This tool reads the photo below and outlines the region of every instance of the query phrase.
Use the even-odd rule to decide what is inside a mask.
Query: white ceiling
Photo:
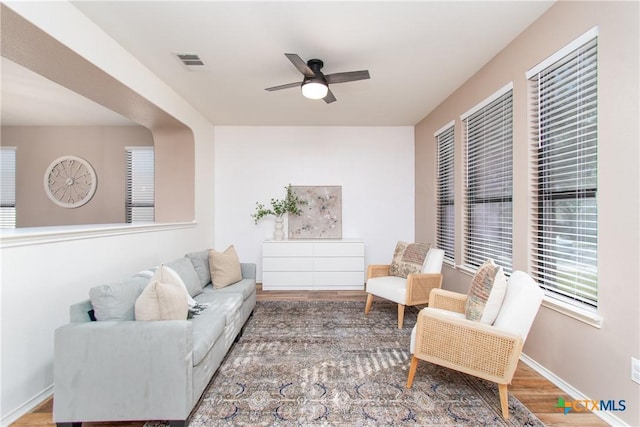
[[[73,4],[216,125],[415,125],[551,6],[553,1],[411,1],[317,1],[252,2],[242,1],[78,1]],[[269,93],[264,88],[302,80],[301,76],[283,53],[297,53],[305,60],[317,57],[325,62],[323,72],[330,73],[368,69],[372,75],[370,80],[331,85],[331,89],[338,101],[331,104],[303,98],[298,87]],[[206,71],[190,72],[175,58],[174,53],[196,53],[205,61]]]

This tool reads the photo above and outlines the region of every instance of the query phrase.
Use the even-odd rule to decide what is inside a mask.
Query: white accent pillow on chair
[[[434,274],[441,273],[442,267],[445,251],[441,249],[431,247],[426,256],[422,269],[422,273],[429,274]]]

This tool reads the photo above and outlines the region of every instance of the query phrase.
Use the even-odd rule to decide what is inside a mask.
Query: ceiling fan
[[[297,54],[284,53],[285,55],[304,76],[303,81],[266,88],[267,91],[275,91],[300,86],[305,97],[312,99],[323,99],[327,103],[331,103],[337,100],[329,88],[329,84],[343,83],[360,80],[369,79],[370,77],[368,70],[345,72],[324,75],[321,71],[324,65],[323,61],[319,59],[311,59],[305,63]]]

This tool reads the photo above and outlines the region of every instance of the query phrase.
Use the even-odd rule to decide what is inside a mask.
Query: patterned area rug
[[[502,420],[497,388],[495,384],[425,362],[420,362],[412,390],[405,388],[411,356],[409,351],[410,333],[417,317],[418,309],[407,308],[403,330],[397,329],[397,308],[395,304],[375,303],[369,315],[364,315],[364,302],[258,302],[253,315],[248,321],[243,335],[231,350],[192,415],[190,426],[382,426],[408,425],[431,426],[543,426],[541,422],[516,399],[509,395],[510,420]]]

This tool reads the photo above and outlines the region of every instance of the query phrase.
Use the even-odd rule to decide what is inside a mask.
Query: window
[[[465,147],[465,198],[464,265],[474,269],[481,265],[487,258],[491,258],[509,274],[512,270],[512,150],[513,143],[512,120],[512,85],[510,84],[462,116]]]
[[[16,212],[15,203],[16,181],[16,147],[1,147],[0,152],[0,229],[12,229],[16,227]]]
[[[455,231],[454,222],[455,218],[454,189],[454,124],[453,121],[435,134],[437,146],[437,218],[436,240],[437,246],[445,251],[445,259],[453,263],[455,259],[454,248],[454,235]]]
[[[129,223],[154,221],[155,213],[154,203],[155,199],[154,190],[154,147],[126,147],[126,222]]]
[[[594,29],[566,47],[558,54],[527,73],[533,105],[532,142],[536,154],[533,186],[537,189],[533,233],[533,275],[549,295],[579,307],[595,309],[598,301],[597,292],[597,147],[598,143],[597,122],[597,29]]]

